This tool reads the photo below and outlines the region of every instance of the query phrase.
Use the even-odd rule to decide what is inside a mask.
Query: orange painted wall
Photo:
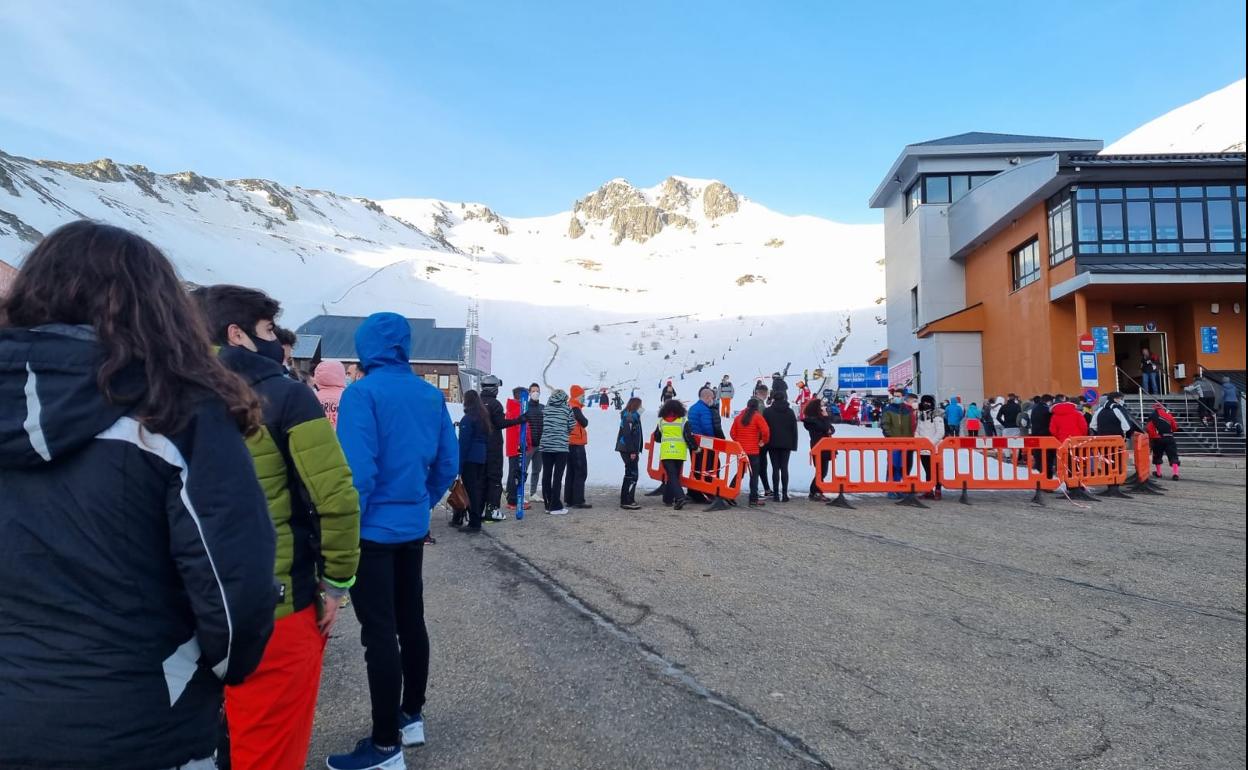
[[[1237,295],[1229,291],[1208,302],[1191,302],[1191,338],[1192,347],[1190,357],[1184,360],[1188,364],[1189,376],[1196,374],[1192,361],[1213,370],[1243,370],[1247,368],[1245,362],[1245,313],[1248,309],[1245,305],[1245,296],[1242,287]],[[1200,326],[1217,326],[1219,339],[1219,354],[1201,354]],[[1217,301],[1220,305],[1220,312],[1216,315],[1211,312],[1211,303]],[[1240,313],[1234,313],[1233,306],[1237,302],[1240,306]]]
[[[966,302],[968,306],[982,301],[985,311],[985,322],[982,334],[982,353],[985,396],[994,396],[1014,392],[1024,395],[1052,391],[1055,355],[1053,342],[1055,329],[1068,331],[1073,328],[1073,308],[1068,321],[1054,320],[1049,299],[1049,288],[1055,282],[1048,267],[1047,215],[1044,204],[1039,204],[1021,217],[994,238],[970,254],[966,260]],[[1010,253],[1034,237],[1038,237],[1041,262],[1041,279],[1013,292]],[[1068,269],[1073,271],[1073,259]]]

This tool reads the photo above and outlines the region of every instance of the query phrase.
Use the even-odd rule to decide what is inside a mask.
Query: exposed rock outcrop
[[[585,233],[585,228],[578,217],[573,216],[569,222],[568,236],[573,239],[576,239]]]
[[[661,231],[664,223],[662,210],[655,206],[645,205],[637,205],[620,208],[616,210],[612,220],[611,228],[615,236],[613,243],[619,245],[626,237],[641,244]]]
[[[686,182],[670,176],[661,185],[657,205],[666,211],[670,212],[674,209],[687,209],[694,196],[693,192]]]
[[[25,242],[33,243],[38,243],[43,237],[43,233],[28,225],[14,214],[0,209],[0,232],[7,228]]]
[[[736,213],[739,209],[739,197],[729,188],[721,182],[716,181],[708,185],[703,192],[703,200],[704,212],[707,218],[713,220],[729,214]]]
[[[210,185],[217,186],[215,180],[206,179],[192,171],[187,171],[169,175],[167,178],[185,192],[190,194],[210,192]]]
[[[82,178],[102,182],[124,182],[126,178],[119,167],[111,159],[105,158],[89,163],[69,163],[43,160],[35,161],[38,165],[63,171]]]
[[[621,179],[616,179],[605,184],[593,193],[575,202],[573,209],[573,215],[581,215],[590,220],[604,221],[613,218],[621,208],[646,206],[647,202],[643,194],[626,181]]]

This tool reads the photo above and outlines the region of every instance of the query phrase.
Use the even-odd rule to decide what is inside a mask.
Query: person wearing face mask
[[[250,385],[260,398],[262,426],[247,442],[277,537],[274,631],[258,669],[244,683],[226,688],[225,708],[233,767],[248,768],[303,767],[310,739],[324,648],[343,600],[354,584],[360,557],[360,500],[341,444],[314,391],[284,374],[285,352],[275,333],[275,319],[281,311],[279,303],[259,290],[227,284],[198,288],[193,294],[206,320],[214,343],[221,346],[220,360]]]
[[[544,415],[544,407],[541,401],[541,389],[539,383],[531,383],[529,387],[528,408],[528,427],[529,433],[527,445],[526,467],[530,468],[529,495],[530,499],[536,497],[541,483],[543,460],[543,454],[538,448],[541,441]]]
[[[890,438],[910,438],[915,435],[916,421],[914,408],[906,404],[901,391],[892,391],[889,403],[883,410],[881,421],[884,435]],[[904,469],[910,467],[913,457],[913,452],[903,452],[899,450],[891,452],[892,481],[900,481],[904,473]],[[891,491],[887,496],[891,499],[899,499],[902,495]]]

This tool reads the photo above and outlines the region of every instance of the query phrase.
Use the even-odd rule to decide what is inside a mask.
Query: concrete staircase
[[[1125,398],[1125,405],[1129,413],[1142,424],[1146,424],[1154,402],[1161,402],[1174,417],[1179,427],[1175,437],[1181,455],[1206,455],[1245,456],[1245,439],[1242,434],[1230,432],[1219,414],[1215,420],[1205,421],[1201,420],[1203,410],[1194,398],[1186,398],[1182,395],[1144,396],[1142,412],[1139,398],[1132,395]],[[1205,412],[1206,419],[1213,417]]]

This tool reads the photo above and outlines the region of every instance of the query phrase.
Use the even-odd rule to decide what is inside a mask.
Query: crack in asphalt
[[[820,521],[801,518],[795,515],[776,512],[770,515],[782,517],[800,523],[834,530],[870,542],[912,550],[930,555],[961,561],[979,566],[998,569],[1018,575],[1055,581],[1077,587],[1106,593],[1238,624],[1245,624],[1245,611],[1236,608],[1211,605],[1192,605],[1138,594],[1123,589],[1104,586],[1059,575],[1051,575],[1007,564],[977,558],[917,544],[883,535],[861,531]]]
[[[645,660],[657,666],[662,676],[681,686],[711,706],[727,712],[743,720],[753,728],[773,738],[782,749],[811,764],[829,770],[835,770],[835,766],[823,758],[799,737],[770,724],[764,717],[703,684],[680,664],[669,659],[605,613],[577,595],[513,548],[491,536],[488,539],[498,551],[496,563],[500,568],[520,577],[526,578],[553,599],[569,607],[615,637],[637,650]],[[861,739],[863,734],[835,721],[829,722],[855,739]]]

